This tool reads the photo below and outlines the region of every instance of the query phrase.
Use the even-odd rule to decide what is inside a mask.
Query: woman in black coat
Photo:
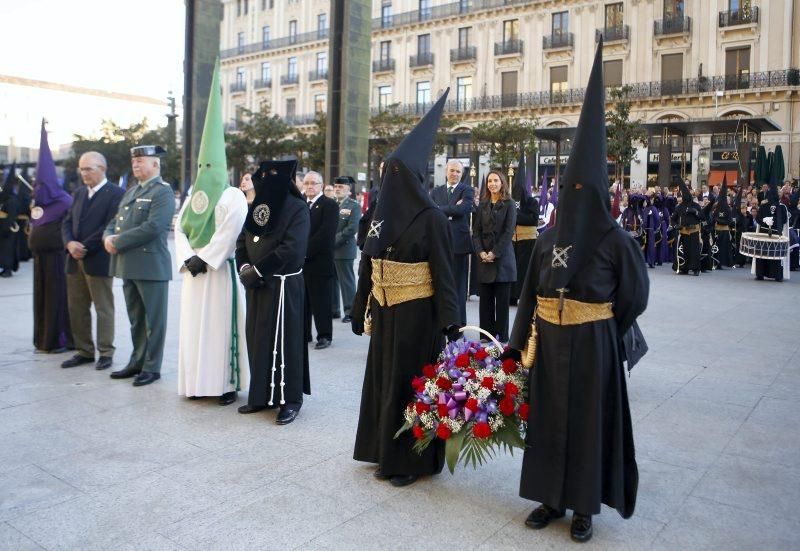
[[[481,327],[497,337],[502,342],[508,341],[509,307],[511,288],[517,278],[516,265],[512,242],[512,238],[516,224],[516,210],[506,178],[500,171],[491,171],[488,175],[474,223],[473,238],[480,292],[479,310]]]

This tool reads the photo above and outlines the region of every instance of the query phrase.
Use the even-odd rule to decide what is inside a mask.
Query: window
[[[550,87],[551,99],[554,104],[564,100],[563,95],[568,89],[568,67],[565,66],[550,67]]]
[[[262,62],[261,67],[261,79],[264,84],[268,83],[271,79],[271,66],[269,62]]]
[[[261,9],[262,11],[267,9],[267,0],[261,0]]]
[[[561,37],[565,35],[569,32],[568,23],[569,23],[568,16],[568,12],[565,11],[561,12],[557,12],[552,15],[552,37]]]
[[[471,27],[463,27],[458,29],[458,46],[459,50],[463,50],[467,49],[470,45]]]
[[[610,60],[608,61],[604,61],[603,66],[603,73],[604,83],[606,87],[618,87],[622,86],[622,60]]]
[[[385,28],[386,27],[390,27],[392,24],[392,8],[391,4],[384,4],[381,8],[381,26]]]
[[[726,50],[726,60],[725,77],[726,89],[739,89],[748,88],[749,83],[750,63],[750,46],[735,48]]]
[[[289,20],[289,41],[292,45],[296,42],[297,38],[297,20]]]
[[[322,76],[327,74],[328,68],[328,56],[327,52],[321,52],[316,54],[316,68],[318,76]]]
[[[664,19],[668,19],[683,18],[684,14],[684,0],[664,0],[664,6],[663,13]]]
[[[416,86],[416,104],[418,112],[424,111],[427,105],[431,104],[431,89],[429,80],[422,82],[418,82]]]
[[[623,3],[621,2],[605,5],[605,29],[617,29],[623,27]]]
[[[314,113],[324,113],[327,111],[326,107],[326,103],[327,97],[325,94],[318,94],[314,96]]]
[[[287,98],[285,104],[286,109],[285,114],[287,120],[291,120],[294,119],[296,112],[296,98]]]
[[[297,58],[295,57],[288,58],[287,72],[288,76],[293,77],[297,75]]]
[[[382,41],[380,44],[380,60],[382,65],[390,60],[391,56],[391,41]]]
[[[517,97],[518,73],[515,71],[501,73],[501,103],[502,107],[507,107],[516,106],[518,101]]]
[[[679,53],[677,54],[666,54],[661,56],[661,85],[663,94],[676,94],[681,92],[683,75],[683,54]]]
[[[457,80],[456,92],[457,108],[459,110],[465,110],[469,108],[469,101],[472,96],[472,76],[466,77],[458,77]]]
[[[243,0],[243,5],[244,9],[243,12],[246,16],[248,14],[248,10],[249,0]]]
[[[503,22],[503,42],[506,43],[513,41],[517,41],[519,38],[519,20],[515,19],[513,20],[507,20]]]
[[[378,108],[381,112],[385,110],[391,105],[392,99],[392,86],[379,86],[378,89]]]
[[[729,10],[732,11],[737,11],[741,9],[742,9],[742,4],[741,0],[729,0],[728,5]]]
[[[236,83],[237,87],[240,87],[244,85],[245,79],[245,69],[241,67],[238,67],[236,71]]]
[[[245,43],[245,39],[244,32],[239,32],[237,35],[237,47],[238,53],[242,54],[244,49]]]
[[[420,22],[425,20],[430,19],[432,13],[430,5],[430,0],[419,0],[419,8],[418,12]]]
[[[325,13],[320,13],[322,14],[318,14],[317,23],[317,27],[319,31],[324,31],[328,29],[328,23],[327,14]]]
[[[459,13],[466,13],[470,10],[471,6],[471,0],[459,0]]]
[[[417,52],[420,57],[430,53],[430,34],[425,34],[421,35],[418,35]]]
[[[262,27],[262,43],[264,48],[267,48],[269,44],[270,40],[270,26],[266,26]]]
[[[241,16],[242,12],[242,0],[237,0],[236,6],[237,16]]]

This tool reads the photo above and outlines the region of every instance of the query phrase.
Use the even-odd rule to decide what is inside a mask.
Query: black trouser
[[[452,265],[457,293],[457,299],[462,326],[466,325],[466,307],[467,291],[468,269],[468,259],[470,255],[469,253],[466,254],[454,254]]]
[[[497,283],[481,284],[480,289],[479,314],[480,318],[480,327],[495,336],[503,343],[508,342],[509,312],[509,305],[512,283],[508,282]]]
[[[305,291],[305,314],[306,340],[310,343],[313,337],[311,323],[313,318],[318,340],[322,338],[332,339],[332,315],[331,302],[334,280],[332,276],[311,275],[304,271]]]

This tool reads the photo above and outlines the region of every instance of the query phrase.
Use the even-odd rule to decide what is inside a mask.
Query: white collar
[[[316,203],[318,199],[324,195],[324,193],[320,193],[320,194],[309,200],[306,196],[307,203],[310,202],[309,207],[310,209]]]
[[[104,178],[99,184],[92,188],[87,188],[88,190],[88,197],[91,198],[108,182],[108,180]]]

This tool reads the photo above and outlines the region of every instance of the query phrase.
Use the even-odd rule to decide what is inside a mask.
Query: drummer
[[[780,202],[777,185],[772,182],[767,190],[765,199],[761,202],[756,217],[757,229],[758,233],[766,233],[771,236],[784,236],[784,226],[788,231],[788,209]],[[788,270],[788,258],[771,260],[756,258],[754,262],[754,272],[757,280],[762,280],[766,277],[778,282],[783,281],[784,275]]]

